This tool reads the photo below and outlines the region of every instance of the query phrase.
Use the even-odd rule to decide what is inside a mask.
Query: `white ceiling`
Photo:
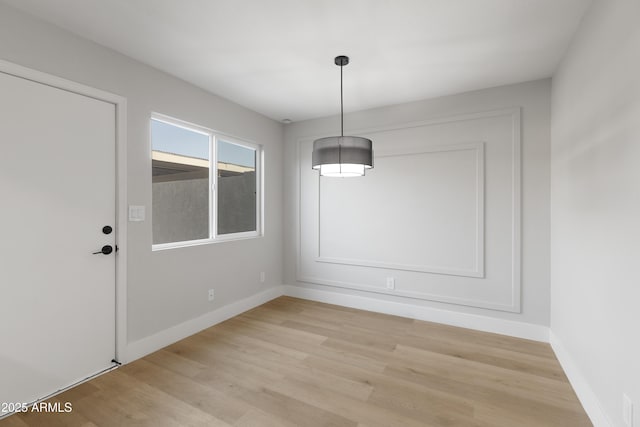
[[[590,0],[3,0],[4,2],[277,120],[287,118],[296,121],[339,113],[339,68],[332,61],[340,53],[350,56],[352,62],[344,69],[345,111],[352,111],[548,77],[556,68]]]

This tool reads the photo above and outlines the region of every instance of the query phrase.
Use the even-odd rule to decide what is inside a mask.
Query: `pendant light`
[[[322,138],[315,140],[313,144],[312,161],[312,168],[320,171],[320,176],[335,177],[353,177],[365,175],[365,170],[373,168],[373,158],[372,141],[366,138],[355,136],[344,136],[343,87],[343,67],[349,63],[349,58],[346,56],[337,56],[334,61],[340,68],[341,136],[335,136]]]

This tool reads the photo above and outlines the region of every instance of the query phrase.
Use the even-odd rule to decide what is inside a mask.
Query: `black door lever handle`
[[[102,247],[100,251],[94,252],[92,253],[95,254],[101,254],[108,255],[112,253],[113,251],[113,247],[109,245],[106,245]]]

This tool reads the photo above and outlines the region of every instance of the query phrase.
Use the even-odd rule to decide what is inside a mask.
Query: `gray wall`
[[[602,408],[611,425],[622,426],[622,393],[626,393],[635,401],[635,426],[640,425],[640,274],[638,267],[640,252],[640,72],[640,2],[633,0],[600,0],[595,2],[583,22],[561,66],[553,79],[552,115],[551,280],[551,330],[566,352],[569,363],[585,386],[592,390],[596,398],[590,408]]]
[[[209,179],[196,179],[160,182],[153,183],[153,244],[185,241],[209,238]],[[216,216],[218,235],[256,230],[256,177],[255,172],[248,172],[238,175],[219,177],[217,184],[217,195],[218,199]]]
[[[476,206],[473,189],[464,187],[465,199],[459,199],[459,185],[467,178],[451,170],[463,164],[454,163],[438,172],[432,167],[429,173],[441,173],[405,195],[408,186],[396,181],[393,173],[378,183],[376,174],[386,174],[385,168],[393,167],[405,179],[425,179],[419,174],[411,175],[417,156],[386,158],[366,177],[320,182],[321,191],[335,191],[331,197],[319,195],[317,174],[310,170],[308,162],[311,141],[316,137],[330,135],[339,130],[339,117],[332,117],[289,124],[285,129],[285,223],[292,225],[285,229],[285,282],[300,288],[363,296],[380,301],[398,302],[462,313],[468,313],[544,326],[549,324],[549,204],[550,98],[550,79],[346,114],[345,119],[346,133],[362,133],[374,139],[376,155],[393,154],[394,150],[422,150],[451,145],[484,143],[486,153],[486,274],[485,278],[459,277],[431,272],[405,271],[364,265],[358,260],[340,264],[317,262],[319,240],[321,253],[328,246],[335,253],[343,245],[350,244],[347,259],[368,256],[375,246],[375,255],[392,259],[394,248],[406,244],[418,251],[431,253],[425,263],[438,255],[427,236],[417,235],[401,227],[390,231],[376,226],[395,213],[402,218],[419,202],[426,208],[409,213],[411,224],[419,224],[430,211],[428,203],[411,196],[421,190],[439,203],[452,208],[470,201]],[[322,227],[323,218],[332,214],[323,211],[325,204],[346,196],[341,189],[349,187],[354,198],[362,194],[382,194],[385,186],[396,183],[398,192],[388,192],[396,200],[388,207],[389,199],[363,200],[370,207],[357,218],[350,217],[354,227],[369,224],[374,231],[355,245],[341,240],[339,230]],[[514,132],[522,138],[521,203],[521,313],[488,308],[513,304],[513,277],[511,215],[513,206],[511,173]],[[459,259],[455,255],[456,247],[446,247],[450,242],[440,241],[447,251],[447,265],[463,266],[467,263],[462,254],[470,247],[464,235],[455,237],[461,250]],[[486,118],[481,114],[521,106],[522,126],[520,135],[512,126],[508,113]],[[459,214],[444,220],[443,229],[455,232]],[[396,276],[396,291],[386,292],[384,280],[389,276]],[[455,158],[447,154],[443,161],[456,162]],[[437,211],[442,220],[444,211]],[[479,114],[479,118],[466,118]]]
[[[254,112],[73,34],[0,4],[0,58],[41,71],[124,96],[128,100],[127,125],[127,182],[128,204],[147,206],[147,221],[128,223],[128,341],[136,341],[282,283],[282,125]],[[152,252],[152,228],[151,217],[152,195],[149,121],[152,112],[158,112],[264,145],[265,171],[265,236],[260,238]],[[208,288],[216,288],[216,300],[210,304],[207,300]],[[259,283],[260,271],[266,272],[266,284]]]
[[[209,238],[209,179],[185,180],[158,182],[152,183],[152,212],[153,244],[185,241]]]
[[[219,235],[224,234],[251,231],[256,230],[256,176],[255,172],[246,172],[239,175],[220,177],[218,178],[217,195],[218,199],[217,218],[217,231]]]

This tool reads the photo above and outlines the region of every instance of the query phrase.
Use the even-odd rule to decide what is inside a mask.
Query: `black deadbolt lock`
[[[111,226],[110,226],[107,225],[102,228],[102,232],[107,235],[111,233],[113,230]]]

